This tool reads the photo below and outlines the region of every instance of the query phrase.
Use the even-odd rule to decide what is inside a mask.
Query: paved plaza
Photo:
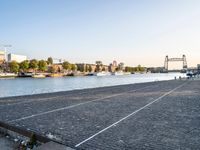
[[[30,130],[47,137],[52,138],[66,145],[76,149],[95,150],[121,150],[144,149],[200,149],[200,81],[180,80],[167,81],[154,82],[98,88],[46,94],[1,98],[0,101],[0,121],[22,128],[26,130]]]

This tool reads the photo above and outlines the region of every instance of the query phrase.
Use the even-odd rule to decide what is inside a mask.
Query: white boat
[[[95,73],[94,75],[99,76],[107,76],[112,74],[109,72],[102,71],[102,72]]]
[[[116,71],[118,72],[114,72],[113,75],[124,75],[124,72],[122,71]]]
[[[131,75],[131,72],[124,72],[124,75]]]
[[[18,76],[16,74],[12,73],[0,73],[0,78],[12,78]]]

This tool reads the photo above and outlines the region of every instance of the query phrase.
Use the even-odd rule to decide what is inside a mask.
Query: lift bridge
[[[183,54],[182,58],[169,58],[167,55],[165,58],[164,66],[164,70],[168,72],[168,63],[170,62],[174,62],[178,61],[183,63],[183,69],[181,70],[187,70],[187,65],[186,56],[184,55]]]

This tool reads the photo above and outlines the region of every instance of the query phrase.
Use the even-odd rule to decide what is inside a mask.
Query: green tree
[[[77,70],[77,66],[75,64],[71,64],[71,69],[72,71],[76,71]]]
[[[35,71],[38,67],[38,61],[36,59],[32,59],[29,64],[29,68],[33,69]]]
[[[88,72],[89,70],[89,68],[87,64],[85,67],[85,72]]]
[[[48,60],[48,64],[53,64],[53,58],[52,57],[48,57],[47,62]]]
[[[3,70],[3,68],[0,64],[0,72],[4,71]]]
[[[101,61],[96,61],[96,70],[95,68],[96,72],[100,72],[103,64],[102,63]]]
[[[38,63],[38,69],[43,72],[44,71],[47,69],[47,65],[46,61],[42,60],[41,59]]]
[[[89,67],[88,71],[91,72],[92,72],[92,66],[90,64]]]
[[[77,70],[81,72],[85,72],[85,64],[78,64],[77,66]]]
[[[68,70],[72,69],[71,68],[71,64],[67,61],[63,62],[62,65],[63,69]]]
[[[13,61],[9,63],[9,67],[11,72],[14,73],[18,73],[19,71],[19,64],[15,61]]]
[[[30,61],[26,60],[24,61],[23,61],[19,64],[20,70],[24,71],[22,72],[27,72],[27,71],[29,67],[29,62]]]

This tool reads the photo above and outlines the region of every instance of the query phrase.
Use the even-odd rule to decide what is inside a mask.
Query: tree
[[[71,69],[72,71],[76,71],[77,70],[77,66],[75,64],[71,64]]]
[[[102,65],[103,65],[101,61],[96,61],[96,70],[95,68],[96,72],[102,71],[101,70]]]
[[[27,71],[29,67],[29,61],[27,60],[22,61],[19,65],[20,69],[24,72],[28,72]]]
[[[47,63],[52,65],[53,63],[53,58],[52,57],[48,57],[47,61],[49,62]]]
[[[85,67],[85,72],[88,72],[89,68],[87,64]]]
[[[85,72],[85,64],[81,63],[83,64],[79,64],[75,65],[77,66],[77,70],[81,72]]]
[[[4,71],[3,70],[3,68],[0,64],[0,72]]]
[[[38,61],[36,59],[32,59],[29,64],[29,68],[34,70],[35,71],[38,67]]]
[[[68,70],[72,69],[71,68],[71,66],[69,62],[67,61],[63,62],[62,65],[63,69]]]
[[[19,64],[15,61],[13,61],[9,63],[9,67],[11,72],[14,73],[18,73],[19,69]]]
[[[47,65],[46,61],[42,60],[41,59],[38,63],[38,69],[43,72],[44,71],[47,69]]]
[[[88,71],[91,72],[92,72],[92,66],[90,64],[89,67]]]

